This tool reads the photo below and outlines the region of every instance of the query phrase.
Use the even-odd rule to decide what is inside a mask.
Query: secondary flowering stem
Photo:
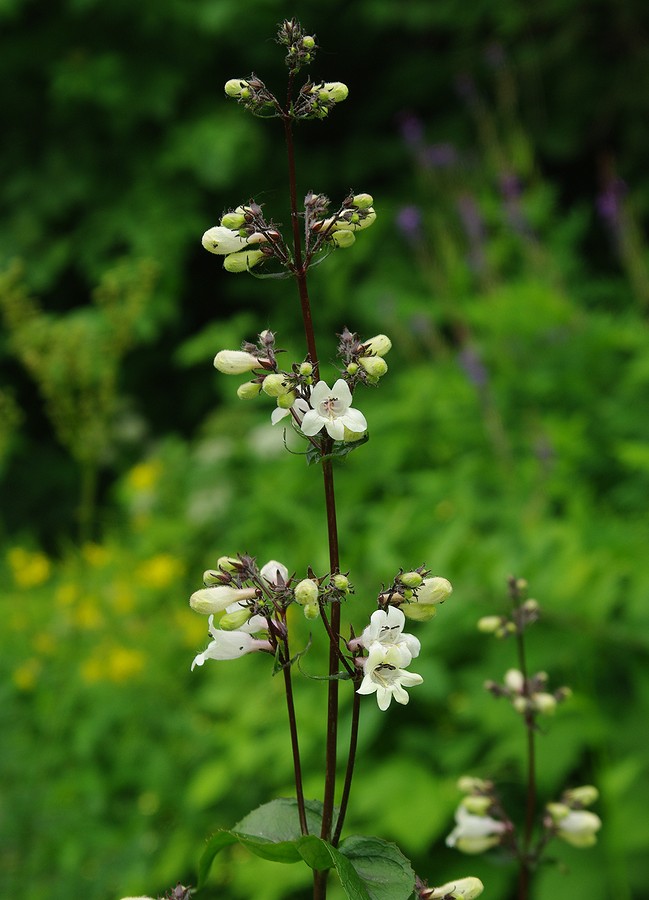
[[[350,737],[349,752],[339,811],[335,829],[332,838],[332,843],[336,848],[339,842],[347,810],[353,776],[357,746],[360,714],[361,695],[355,690],[353,695],[352,716],[350,731]],[[360,672],[354,681],[357,686],[360,682],[361,677]]]
[[[283,671],[292,750],[298,814],[301,832],[304,835],[309,834],[308,829],[303,790],[299,745],[291,676],[290,655],[288,642],[286,638],[283,642],[283,650],[284,660]]]

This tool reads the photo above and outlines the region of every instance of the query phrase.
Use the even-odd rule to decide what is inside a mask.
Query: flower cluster
[[[595,787],[590,785],[586,785],[565,791],[560,802],[556,802],[547,804],[544,825],[550,832],[573,846],[580,848],[590,847],[596,843],[596,835],[602,825],[600,817],[584,808],[591,805],[598,799],[599,793]]]
[[[446,844],[468,854],[478,854],[490,849],[500,843],[512,827],[508,821],[504,821],[501,815],[495,816],[501,812],[494,793],[494,785],[489,781],[465,776],[458,781],[458,787],[465,795],[455,813],[456,826],[446,839]]]
[[[250,270],[264,260],[277,255],[280,259],[287,259],[286,251],[280,233],[274,225],[265,221],[261,207],[252,200],[248,205],[241,205],[223,215],[218,226],[211,227],[203,234],[202,244],[205,249],[214,254],[224,257],[224,268],[232,274]]]
[[[324,431],[332,441],[347,443],[357,442],[365,435],[368,426],[365,416],[352,405],[352,390],[357,383],[375,384],[388,369],[383,357],[390,350],[391,342],[386,335],[378,335],[364,342],[346,329],[341,336],[339,351],[344,368],[342,375],[331,387],[321,379],[314,384],[314,367],[308,358],[300,363],[293,364],[290,371],[280,369],[277,360],[278,351],[275,347],[275,335],[269,331],[261,332],[257,344],[244,342],[241,350],[222,350],[215,355],[214,365],[221,373],[233,375],[251,373],[253,377],[239,386],[237,393],[241,399],[252,399],[263,393],[276,400],[277,406],[270,417],[273,425],[289,417],[298,432],[308,439],[313,439]]]
[[[507,697],[511,702],[514,709],[521,714],[532,717],[538,714],[554,714],[557,704],[568,698],[571,693],[570,688],[564,686],[551,693],[547,691],[548,674],[544,672],[539,672],[526,679],[520,670],[512,668],[505,673],[503,685],[490,680],[485,683],[485,687],[494,697]]]

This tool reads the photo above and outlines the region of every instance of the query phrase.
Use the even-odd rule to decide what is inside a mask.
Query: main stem
[[[309,832],[308,828],[304,798],[296,716],[293,696],[290,661],[290,654],[287,640],[284,640],[284,661],[283,670],[287,708],[290,730],[292,754],[293,755],[297,805],[301,833],[306,836]]]
[[[294,251],[294,270],[300,301],[308,353],[314,369],[314,379],[318,380],[319,364],[307,285],[306,272],[302,255],[302,244],[297,204],[294,145],[290,113],[293,79],[292,73],[289,77],[286,110],[283,120],[287,150],[291,217]],[[330,640],[327,716],[326,762],[321,837],[325,840],[330,840],[332,832],[336,773],[338,711],[339,701],[338,680],[334,677],[338,670],[338,646]],[[333,474],[331,459],[322,461],[326,509],[330,567],[332,574],[340,571]],[[314,900],[326,900],[328,872],[314,871]],[[331,630],[336,641],[340,632],[340,605],[335,603],[331,608]]]

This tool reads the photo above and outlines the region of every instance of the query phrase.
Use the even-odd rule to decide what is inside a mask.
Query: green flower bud
[[[532,697],[532,703],[535,710],[540,713],[552,715],[556,712],[557,700],[552,694],[544,692],[534,693]]]
[[[322,100],[329,100],[335,103],[344,101],[347,97],[349,92],[347,86],[340,82],[331,82],[314,85],[311,89],[311,93],[317,93]]]
[[[491,633],[496,633],[503,627],[503,619],[499,616],[492,615],[483,617],[478,620],[477,627],[480,632],[488,634]]]
[[[379,356],[364,356],[359,359],[359,364],[371,378],[381,378],[387,371],[388,367],[386,362]]]
[[[225,374],[242,374],[260,367],[260,363],[259,359],[250,353],[243,351],[236,351],[222,350],[217,353],[214,360],[214,366],[221,372]]]
[[[361,209],[367,209],[373,205],[373,198],[370,194],[366,193],[362,193],[353,196],[353,204],[356,208]]]
[[[504,678],[504,684],[511,692],[522,693],[525,686],[525,679],[522,672],[517,669],[513,668],[506,671]]]
[[[254,251],[245,251],[233,252],[226,256],[223,265],[227,272],[238,273],[247,271],[252,268],[264,259],[265,255],[262,251],[252,250]]]
[[[238,570],[240,565],[239,559],[230,557],[224,556],[217,559],[217,568],[223,571],[228,572],[234,572]]]
[[[266,376],[262,384],[262,389],[269,397],[279,397],[289,392],[290,388],[286,381],[286,375],[278,373],[273,373]]]
[[[359,364],[351,362],[347,367],[347,372],[351,375],[355,375],[358,371],[358,365]]]
[[[245,218],[243,214],[238,212],[229,212],[222,217],[220,223],[221,226],[232,230],[237,230],[241,229],[245,223]]]
[[[205,615],[216,614],[223,611],[232,603],[245,601],[256,597],[256,592],[255,588],[240,589],[227,585],[219,585],[200,590],[193,593],[190,598],[190,605],[195,611]]]
[[[347,577],[339,573],[334,574],[331,580],[333,585],[337,590],[342,591],[347,591],[349,588],[349,581]]]
[[[304,614],[306,619],[312,620],[318,617],[320,613],[319,607],[317,603],[311,604],[305,604],[303,607]]]
[[[351,230],[347,229],[341,229],[332,232],[329,237],[330,242],[337,247],[346,248],[352,245],[355,241],[355,236]]]
[[[491,782],[483,779],[471,776],[461,776],[457,783],[457,786],[460,791],[464,793],[472,793],[489,792],[493,786]]]
[[[313,579],[304,579],[297,584],[294,590],[294,595],[295,599],[299,604],[304,606],[308,605],[312,605],[317,602],[318,594],[318,585]]]
[[[219,626],[222,631],[232,631],[239,630],[243,625],[247,623],[251,615],[251,609],[241,608],[234,612],[223,615],[219,620]]]
[[[251,381],[241,384],[237,389],[237,396],[241,399],[253,399],[257,397],[261,390],[260,383]]]
[[[530,702],[527,698],[521,695],[516,695],[512,700],[512,706],[518,713],[523,714],[529,709]]]
[[[419,896],[424,900],[476,900],[483,892],[484,886],[480,879],[472,876],[454,880],[438,887],[424,889]]]
[[[379,334],[364,342],[364,344],[367,353],[374,356],[383,357],[388,353],[392,346],[391,340],[385,334]]]
[[[575,803],[581,806],[589,806],[596,802],[599,796],[599,792],[597,788],[591,785],[587,785],[578,787],[565,791],[563,796],[567,803],[571,804]]]
[[[417,588],[423,583],[423,577],[419,572],[413,571],[403,573],[398,576],[397,580],[409,588]]]
[[[299,373],[304,376],[310,376],[313,372],[313,365],[309,362],[304,361],[299,367]]]
[[[246,99],[250,96],[249,84],[247,81],[240,79],[230,79],[225,84],[224,89],[227,96],[239,99],[241,98]]]
[[[351,432],[345,425],[344,429],[343,440],[344,443],[354,443],[360,440],[365,436],[366,432]]]
[[[296,401],[297,397],[296,393],[294,391],[290,391],[285,394],[278,397],[277,400],[277,406],[282,409],[290,409]]]
[[[475,815],[482,816],[486,815],[492,804],[492,799],[488,796],[471,794],[463,798],[461,805],[469,812]]]
[[[307,50],[313,50],[316,44],[314,37],[308,35],[303,37],[302,42],[302,46]]]
[[[446,578],[437,577],[426,578],[417,592],[417,597],[408,603],[404,603],[401,608],[407,618],[417,621],[426,621],[431,619],[435,616],[437,611],[436,607],[445,601],[452,592],[452,586]]]

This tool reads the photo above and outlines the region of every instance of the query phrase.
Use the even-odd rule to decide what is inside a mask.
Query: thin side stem
[[[332,839],[333,846],[337,847],[340,840],[348,805],[354,769],[357,746],[360,715],[360,705],[361,697],[355,690],[353,695],[352,716],[350,731],[350,735],[349,752],[338,817]],[[355,685],[357,685],[360,679],[355,679]]]
[[[284,681],[292,751],[293,758],[296,795],[301,833],[305,835],[309,834],[303,790],[301,766],[296,716],[294,702],[288,641],[284,639],[284,652],[285,658],[283,668]]]

